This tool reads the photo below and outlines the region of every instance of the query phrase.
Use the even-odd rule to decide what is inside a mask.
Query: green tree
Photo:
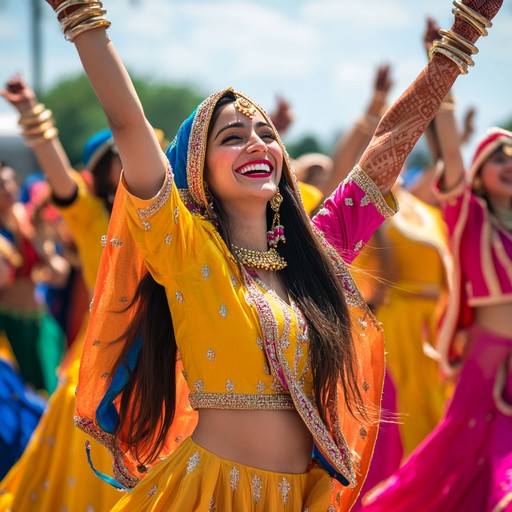
[[[63,145],[72,163],[77,166],[81,164],[83,147],[88,138],[96,132],[107,127],[106,118],[85,74],[81,74],[64,79],[55,85],[45,94],[39,97],[53,112]],[[194,89],[186,86],[156,83],[140,78],[133,78],[134,84],[145,110],[147,118],[154,127],[163,130],[167,139],[173,138],[181,123],[205,96]]]

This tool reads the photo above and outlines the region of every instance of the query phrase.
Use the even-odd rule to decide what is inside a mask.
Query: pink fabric
[[[453,512],[471,512],[512,511],[512,501],[501,508],[494,508],[512,494],[512,416],[505,415],[497,408],[493,398],[493,390],[498,369],[507,359],[512,357],[512,338],[506,339],[474,326],[469,330],[470,346],[456,388],[445,417],[436,428],[418,447],[400,469],[366,500],[363,512],[409,512],[413,511],[432,512],[446,511]],[[512,396],[512,374],[509,369],[507,380],[508,401]]]
[[[338,252],[347,264],[351,263],[370,239],[374,232],[383,222],[385,218],[378,210],[374,203],[369,200],[366,192],[353,181],[347,179],[341,183],[333,194],[326,200],[322,209],[312,218],[314,225],[325,234],[326,239]]]
[[[353,512],[357,512],[362,510],[362,499],[366,493],[393,474],[399,467],[403,454],[403,448],[400,433],[399,425],[396,421],[397,408],[396,397],[396,390],[394,382],[387,371],[385,376],[382,400],[383,417],[389,416],[389,422],[382,422],[379,428],[379,432],[370,468],[366,479],[358,499],[351,510]]]
[[[502,295],[512,294],[512,274],[508,273],[506,267],[512,265],[512,236],[504,230],[491,222],[489,213],[484,201],[472,194],[469,185],[463,194],[443,204],[444,216],[450,233],[451,239],[457,241],[457,231],[462,228],[461,238],[454,250],[459,253],[458,257],[461,266],[462,280],[465,284],[469,305],[474,299],[493,298],[499,299]],[[493,290],[493,284],[497,285],[498,290]],[[485,268],[487,260],[490,268]],[[491,282],[490,277],[495,277]]]

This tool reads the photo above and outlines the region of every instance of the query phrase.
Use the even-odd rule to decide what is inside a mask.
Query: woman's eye
[[[260,135],[260,137],[265,139],[276,140],[276,138],[273,132],[265,132]]]
[[[227,135],[222,141],[222,143],[225,143],[233,141],[238,141],[242,139],[241,137],[235,134],[229,134],[231,135]]]

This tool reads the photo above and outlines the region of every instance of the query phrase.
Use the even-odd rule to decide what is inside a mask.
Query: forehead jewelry
[[[235,109],[252,120],[254,116],[257,111],[256,107],[248,100],[242,97],[238,96],[235,101],[234,104]]]

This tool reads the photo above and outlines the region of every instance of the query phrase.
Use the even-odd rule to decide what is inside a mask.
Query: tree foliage
[[[40,98],[53,112],[59,131],[59,136],[72,163],[79,168],[81,164],[83,147],[88,138],[96,132],[107,127],[107,121],[102,109],[85,74],[81,74],[63,79]],[[167,139],[172,139],[183,121],[205,96],[191,87],[156,83],[140,78],[133,78],[134,84],[145,110],[146,116],[153,127],[162,129]]]

